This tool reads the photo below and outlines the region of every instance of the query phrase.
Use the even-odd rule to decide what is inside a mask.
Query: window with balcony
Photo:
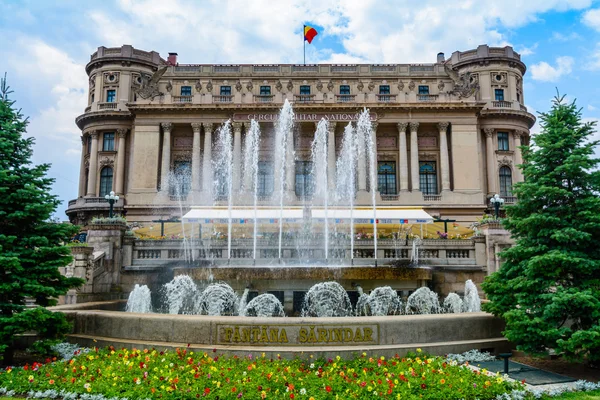
[[[186,161],[174,161],[173,172],[170,178],[169,193],[170,196],[184,197],[188,194],[191,188],[191,166],[190,162]]]
[[[428,161],[424,162],[419,162],[420,189],[424,195],[437,195],[438,193],[436,162],[434,161]]]
[[[310,95],[311,93],[310,86],[308,85],[301,85],[300,88],[300,95]]]
[[[419,85],[418,88],[418,94],[421,95],[429,95],[429,86],[427,85]]]
[[[110,103],[115,102],[116,98],[116,90],[107,90],[106,102]]]
[[[382,95],[389,95],[390,93],[390,85],[380,85],[379,88],[379,94]]]
[[[504,89],[495,89],[495,101],[504,101]]]
[[[100,177],[100,192],[99,194],[101,198],[108,194],[112,191],[113,177],[113,169],[110,167],[105,167],[101,170]]]
[[[271,94],[271,86],[260,86],[260,95],[263,96],[270,96]]]
[[[257,182],[257,196],[267,197],[272,195],[274,188],[274,176],[273,165],[271,162],[263,161],[258,161]]]
[[[223,96],[231,96],[231,86],[221,86],[220,89],[220,95]]]
[[[509,149],[509,137],[507,132],[499,132],[497,133],[498,145],[498,150],[501,151],[508,151]]]
[[[308,198],[312,197],[313,189],[312,174],[311,176],[312,166],[312,161],[296,161],[295,168],[295,173],[296,177],[295,184],[295,191],[296,195],[300,198]]]
[[[340,85],[340,95],[350,95],[350,86],[348,85]]]
[[[192,90],[191,86],[182,86],[180,92],[181,96],[191,96],[192,94]]]
[[[500,189],[500,197],[512,197],[512,172],[510,168],[506,166],[502,166],[499,171]]]
[[[115,147],[114,146],[114,142],[115,136],[114,132],[105,132],[103,135],[103,148],[102,146],[103,151],[114,151]]]
[[[378,188],[379,192],[383,195],[393,195],[397,194],[396,177],[396,163],[387,161],[385,162],[378,162]]]

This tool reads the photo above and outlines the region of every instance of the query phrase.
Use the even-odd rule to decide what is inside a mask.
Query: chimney
[[[437,63],[444,63],[445,61],[445,57],[443,52],[441,52],[437,54]]]
[[[174,52],[169,52],[168,55],[167,64],[170,65],[177,65],[177,58],[178,54]]]

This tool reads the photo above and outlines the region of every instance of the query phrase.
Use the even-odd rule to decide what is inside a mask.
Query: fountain
[[[218,130],[217,135],[217,139],[215,147],[215,156],[213,162],[213,169],[215,173],[214,188],[213,192],[215,196],[213,203],[224,198],[227,200],[228,218],[228,230],[227,238],[228,242],[227,249],[227,259],[231,258],[232,219],[231,215],[233,196],[232,190],[233,170],[233,151],[232,144],[231,125],[230,121],[226,121]]]
[[[329,217],[328,212],[329,200],[328,167],[328,148],[327,137],[329,129],[329,124],[326,120],[322,119],[317,126],[314,139],[311,146],[312,152],[312,172],[314,188],[312,201],[313,207],[319,203],[323,206],[325,218],[324,221],[324,257],[327,261],[329,253]]]
[[[465,312],[477,312],[481,311],[481,302],[476,285],[470,279],[465,282],[464,299],[463,308]]]
[[[356,308],[356,315],[377,316],[398,315],[402,313],[402,303],[396,292],[389,286],[375,288],[368,296],[363,293],[359,298]]]
[[[266,293],[258,296],[251,300],[244,308],[240,310],[240,316],[257,317],[284,317],[285,315],[282,303],[272,294]]]
[[[213,316],[232,315],[237,315],[238,297],[230,286],[225,283],[214,283],[207,286],[202,293],[196,300],[195,305],[196,314]]]
[[[145,285],[141,285],[136,284],[133,290],[129,295],[126,307],[126,312],[143,313],[152,313],[151,300],[151,293],[149,288]]]
[[[435,314],[440,312],[440,306],[437,294],[426,287],[422,287],[418,289],[408,297],[406,305],[406,314]]]
[[[315,285],[307,292],[305,296],[301,314],[304,317],[342,317],[352,315],[352,306],[348,294],[338,282],[323,282]]]
[[[164,285],[164,296],[167,308],[169,314],[191,314],[195,313],[195,301],[199,293],[196,285],[190,277],[185,275],[178,275],[170,282]]]
[[[348,123],[344,130],[341,151],[336,163],[336,202],[342,206],[348,205],[350,212],[350,228],[349,232],[350,240],[350,258],[354,259],[354,204],[356,192],[356,170],[357,148],[355,131],[351,123]]]
[[[246,135],[244,151],[243,174],[244,181],[242,187],[242,192],[251,192],[253,195],[253,213],[254,217],[253,224],[253,259],[256,260],[256,255],[258,231],[257,209],[258,203],[258,158],[260,146],[260,128],[258,123],[254,120],[252,120],[248,131]]]
[[[463,312],[463,301],[458,294],[454,293],[450,293],[444,300],[442,308],[445,313],[459,313]]]

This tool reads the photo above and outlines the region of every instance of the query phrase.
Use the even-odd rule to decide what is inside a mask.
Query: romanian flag
[[[309,26],[305,25],[304,26],[304,41],[305,39],[310,45],[315,36],[317,36],[318,32],[313,28]]]

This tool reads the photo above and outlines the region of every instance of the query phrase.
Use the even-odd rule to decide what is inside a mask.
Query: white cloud
[[[538,43],[536,43],[532,46],[528,47],[524,46],[516,48],[514,49],[522,56],[528,56],[534,54],[538,46]]]
[[[598,108],[590,104],[587,105],[587,110],[590,111],[596,111],[597,109]]]
[[[559,32],[553,32],[551,40],[558,42],[567,42],[569,41],[582,39],[582,38],[578,33],[574,32],[572,32],[568,34],[563,34]]]
[[[582,22],[589,27],[598,31],[600,31],[600,8],[596,9],[592,9],[587,11],[583,14]]]
[[[595,48],[591,53],[588,59],[588,60],[584,65],[585,69],[594,71],[596,70],[600,70],[600,43],[597,43],[597,44]]]
[[[574,58],[567,56],[563,56],[556,59],[556,67],[552,66],[546,62],[541,62],[537,64],[532,65],[530,68],[532,75],[532,79],[542,81],[555,82],[563,75],[571,73],[574,62]]]

